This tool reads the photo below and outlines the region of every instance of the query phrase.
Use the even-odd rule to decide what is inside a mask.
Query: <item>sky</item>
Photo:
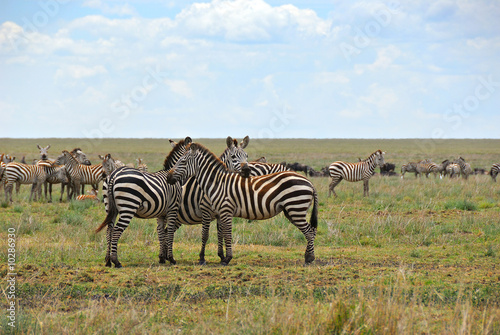
[[[0,116],[3,124],[1,137],[22,138],[56,137],[90,138],[224,138],[228,136],[260,138],[500,138],[500,0],[360,1],[313,1],[247,0],[181,1],[137,0],[123,1],[83,0],[79,1],[59,0],[19,1],[0,2]]]

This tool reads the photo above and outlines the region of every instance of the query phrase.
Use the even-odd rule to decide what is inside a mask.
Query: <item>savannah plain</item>
[[[415,178],[410,172],[402,180],[399,175],[402,163],[430,158],[436,163],[461,156],[475,168],[490,169],[492,163],[500,163],[500,140],[351,140],[251,139],[247,150],[250,160],[265,156],[268,162],[300,162],[319,170],[337,160],[355,162],[380,149],[386,152],[385,161],[396,164],[397,177],[373,176],[370,180],[370,197],[363,197],[363,184],[343,181],[336,187],[338,198],[328,198],[329,177],[310,177],[319,194],[319,223],[315,246],[316,259],[312,265],[304,266],[305,237],[282,214],[264,221],[233,220],[234,257],[228,267],[219,266],[215,223],[211,228],[205,267],[197,264],[201,241],[201,226],[182,226],[175,235],[174,250],[177,265],[158,264],[159,247],[155,220],[133,219],[118,243],[118,254],[124,268],[105,268],[106,232],[93,233],[106,216],[102,203],[67,201],[59,202],[60,186],[54,187],[52,204],[45,201],[28,202],[30,185],[23,185],[11,204],[5,202],[1,191],[0,224],[0,269],[3,291],[0,333],[35,334],[178,334],[500,334],[500,182],[494,183],[489,175],[474,175],[464,179]],[[55,158],[64,150],[81,147],[93,164],[100,163],[96,155],[108,153],[128,164],[141,157],[152,172],[159,170],[171,147],[166,139],[109,139],[94,141],[83,139],[0,139],[0,153],[7,153],[30,162],[39,155],[35,144],[50,145],[49,158]],[[9,326],[7,293],[9,229],[15,229],[15,290],[16,304],[15,327]],[[225,139],[194,139],[219,155],[225,149]]]

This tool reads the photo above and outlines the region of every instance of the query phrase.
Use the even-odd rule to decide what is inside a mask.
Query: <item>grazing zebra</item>
[[[86,192],[89,194],[84,195],[80,195],[75,199],[78,201],[92,200],[98,202],[100,201],[97,195],[98,193],[99,192],[95,189],[92,189]]]
[[[450,176],[450,178],[452,178],[456,176],[460,176],[461,170],[460,165],[454,163],[450,163],[446,168],[446,174]]]
[[[497,163],[493,164],[489,172],[489,174],[494,182],[496,182],[496,178],[498,174],[500,171],[500,163]]]
[[[14,162],[6,164],[4,172],[5,185],[4,187],[6,203],[8,201],[13,202],[12,193],[14,183],[16,183],[16,194],[19,194],[19,184],[32,184],[32,187],[29,200],[31,201],[34,194],[34,200],[38,199],[41,193],[41,187],[47,176],[45,166],[37,165],[30,165]]]
[[[176,220],[181,193],[181,183],[172,185],[166,182],[168,171],[174,164],[186,151],[185,146],[193,141],[188,137],[175,145],[164,161],[164,169],[154,173],[143,172],[131,167],[121,167],[113,171],[107,178],[103,186],[104,200],[107,215],[102,224],[96,229],[96,233],[100,231],[107,226],[107,239],[106,266],[111,267],[112,262],[116,268],[122,267],[117,254],[117,244],[122,234],[134,216],[143,219],[156,218],[158,237],[160,244],[159,263],[165,263],[165,220],[170,224]],[[115,220],[119,214],[119,218],[115,226]]]
[[[418,162],[416,166],[416,174],[425,175],[427,179],[430,173],[434,173],[434,177],[437,177],[437,173],[439,172],[439,168],[438,165],[429,160],[423,160],[419,162]]]
[[[415,173],[415,177],[419,176],[418,175],[417,168],[417,163],[413,162],[408,162],[410,163],[403,164],[401,168],[401,178],[404,179],[404,174],[407,172],[411,172]]]
[[[227,168],[213,153],[200,144],[192,143],[185,154],[169,172],[168,181],[173,183],[183,178],[194,176],[197,180],[202,190],[210,199],[212,207],[219,220],[220,230],[224,235],[226,250],[226,256],[220,264],[227,265],[232,258],[232,218],[237,217],[255,220],[267,219],[275,216],[283,211],[286,218],[296,226],[304,235],[307,241],[305,256],[306,265],[315,259],[314,252],[314,241],[317,229],[318,201],[317,193],[311,182],[305,177],[293,172],[280,172],[269,175],[245,178],[238,173],[231,173]],[[172,251],[172,240],[167,240],[167,258],[171,263],[175,264]],[[310,223],[306,221],[307,210],[314,202]],[[169,237],[172,226],[168,226],[167,233]]]
[[[202,265],[206,264],[205,255],[206,244],[209,237],[209,227],[216,215],[212,208],[210,199],[202,190],[196,178],[190,177],[183,186],[180,206],[177,220],[170,233],[167,237],[171,244],[173,242],[174,234],[181,225],[193,225],[202,224],[202,247],[199,256],[199,264]],[[220,157],[220,160],[225,164],[229,171],[238,171],[241,167],[241,163],[246,163],[248,156],[244,150],[250,141],[247,135],[239,144],[237,140],[228,137],[226,141],[227,147]],[[223,246],[223,235],[220,231],[220,224],[217,225],[218,233],[218,254],[222,261],[224,257]]]
[[[337,197],[334,188],[339,184],[342,179],[352,182],[363,181],[364,185],[364,196],[369,196],[369,180],[374,173],[375,167],[384,165],[384,159],[383,155],[386,153],[379,150],[377,150],[364,160],[356,163],[347,163],[340,161],[332,163],[329,167],[329,173],[332,178],[332,180],[329,186],[329,196],[333,193]]]
[[[63,155],[55,161],[55,164],[61,165],[65,165],[66,170],[70,178],[70,182],[73,189],[73,193],[71,197],[76,196],[80,194],[80,185],[91,184],[96,190],[98,184],[103,178],[103,168],[102,164],[94,165],[86,165],[80,164],[78,160],[68,151],[64,150],[62,153]]]
[[[137,169],[143,172],[148,172],[148,168],[146,164],[144,163],[143,162],[141,158],[137,158],[139,159],[136,159],[137,163]]]

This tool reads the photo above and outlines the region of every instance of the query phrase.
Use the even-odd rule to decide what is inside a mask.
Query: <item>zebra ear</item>
[[[170,139],[169,138],[169,142],[172,147],[172,148],[176,146],[178,144],[176,142]]]
[[[39,144],[37,144],[37,148],[41,150],[41,146],[40,148]]]
[[[227,147],[230,148],[233,146],[234,146],[234,142],[231,136],[228,136],[226,140]]]
[[[50,146],[49,144],[46,148],[47,151],[50,147]]]
[[[241,141],[240,146],[242,149],[246,148],[247,144],[248,146],[249,141],[249,137],[248,135]]]
[[[188,136],[187,136],[184,141],[185,146],[186,145],[192,143],[192,139]]]

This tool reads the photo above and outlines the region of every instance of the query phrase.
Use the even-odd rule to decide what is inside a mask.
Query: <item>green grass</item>
[[[16,259],[17,333],[114,333],[275,334],[410,334],[431,333],[500,334],[500,222],[500,183],[493,183],[489,176],[474,176],[464,180],[414,178],[411,174],[404,179],[375,176],[370,180],[370,198],[363,198],[363,183],[341,182],[337,187],[338,198],[327,198],[329,178],[311,178],[319,194],[319,226],[315,244],[316,262],[304,267],[305,238],[283,215],[264,221],[251,221],[235,218],[233,228],[234,258],[226,268],[218,265],[216,229],[213,222],[207,249],[207,266],[197,266],[201,237],[201,226],[183,226],[176,232],[174,246],[175,266],[157,264],[159,247],[155,220],[133,219],[117,246],[123,269],[105,268],[104,263],[106,248],[105,232],[93,233],[105,217],[103,204],[90,202],[28,202],[29,187],[23,185],[13,204],[3,202],[0,211],[0,240],[6,241],[8,228],[16,228]],[[492,162],[500,162],[499,140],[422,141],[412,140],[251,140],[248,149],[251,158],[266,156],[270,162],[305,162],[318,170],[336,160],[357,161],[379,148],[387,152],[386,160],[397,165],[420,158],[431,158],[437,161],[462,155],[476,167],[490,168]],[[1,140],[0,151],[29,159],[36,157],[36,144],[51,145],[50,154],[80,146],[95,163],[95,155],[109,152],[126,163],[143,157],[152,171],[159,169],[170,148],[167,140],[102,140],[95,145],[85,139]],[[223,152],[225,139],[198,140],[217,153]],[[6,246],[0,253],[0,274],[5,278],[8,272]],[[1,316],[0,333],[9,333],[5,312]],[[8,301],[3,298],[1,308],[6,311]],[[429,149],[425,154],[420,150],[423,144]]]

